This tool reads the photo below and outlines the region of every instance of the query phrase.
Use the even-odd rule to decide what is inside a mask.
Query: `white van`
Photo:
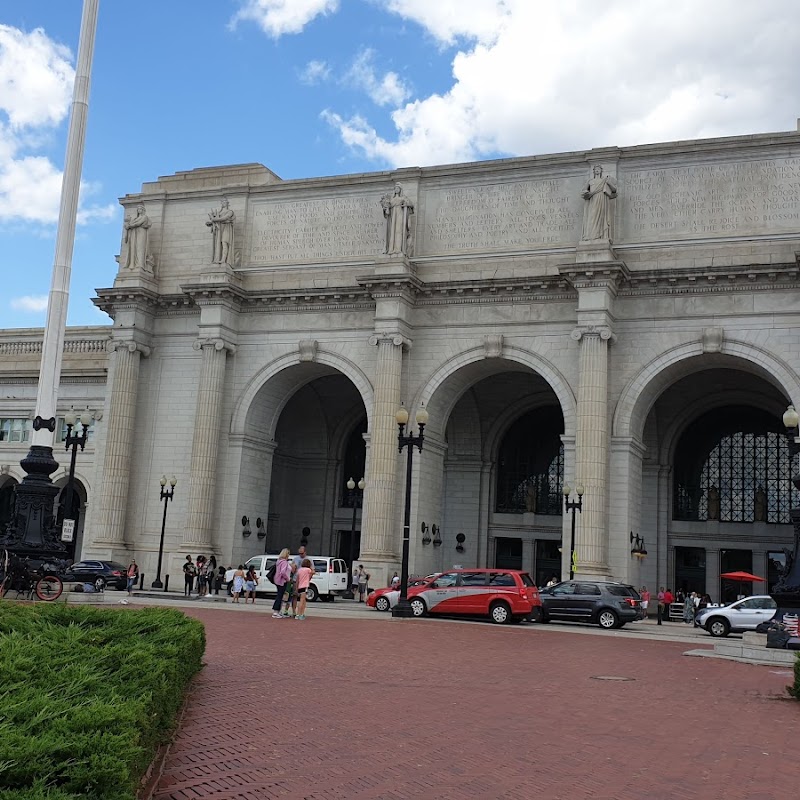
[[[310,556],[315,572],[306,593],[308,602],[313,602],[320,598],[331,603],[337,594],[341,594],[347,590],[348,576],[346,561],[338,558],[322,556]],[[275,594],[277,590],[274,584],[267,579],[267,572],[278,560],[278,554],[268,554],[251,557],[245,564],[245,568],[254,567],[259,580],[257,588],[257,594]]]

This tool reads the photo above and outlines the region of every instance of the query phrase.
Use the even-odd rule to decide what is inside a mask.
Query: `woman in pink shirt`
[[[301,563],[301,565],[296,574],[296,582],[298,599],[297,620],[304,620],[307,600],[306,592],[314,572],[311,560],[306,558]]]

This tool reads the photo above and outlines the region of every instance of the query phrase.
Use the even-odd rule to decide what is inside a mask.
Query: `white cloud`
[[[339,6],[339,0],[243,0],[242,6],[230,22],[232,28],[240,21],[251,21],[257,23],[265,33],[274,38],[278,38],[282,35],[300,33],[307,24],[319,16],[336,12]]]
[[[6,25],[0,25],[0,217],[5,225],[19,221],[47,224],[57,222],[62,173],[48,158],[35,154],[39,145],[50,131],[64,122],[69,111],[74,75],[69,49],[49,39],[41,28],[28,33]],[[77,220],[82,224],[93,219],[110,219],[116,212],[116,206],[81,207]],[[82,197],[98,190],[95,185],[81,184]]]
[[[371,49],[365,49],[358,55],[345,77],[345,82],[365,91],[375,104],[382,106],[389,105],[396,106],[405,101],[410,95],[410,91],[400,77],[394,71],[388,71],[379,78],[375,68],[375,52]]]
[[[39,313],[46,311],[48,304],[48,295],[41,295],[39,296],[24,296],[11,299],[10,304],[13,309],[21,311]]]
[[[313,85],[322,82],[328,79],[331,73],[331,69],[325,61],[313,60],[307,63],[304,69],[300,74],[300,81],[306,84]]]
[[[795,46],[800,34],[800,19],[793,0],[775,0],[766,4],[741,3],[737,0],[655,0],[641,4],[612,0],[599,4],[521,0],[475,0],[469,4],[452,0],[389,0],[386,7],[393,13],[418,24],[440,43],[457,43],[459,50],[452,60],[453,83],[448,91],[397,104],[390,116],[397,133],[392,137],[378,135],[376,123],[362,117],[344,118],[333,109],[322,115],[338,130],[343,141],[369,157],[396,166],[462,161],[501,154],[528,154],[603,146],[792,129],[800,102],[800,50]]]

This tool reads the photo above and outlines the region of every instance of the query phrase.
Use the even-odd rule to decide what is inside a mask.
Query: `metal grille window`
[[[515,513],[533,512],[538,514],[561,515],[564,462],[564,451],[560,436],[563,432],[563,418],[559,407],[545,407],[528,413],[512,425],[506,434],[500,447],[497,474],[496,512]]]
[[[779,420],[753,408],[730,408],[704,415],[690,426],[684,434],[676,450],[674,513],[676,519],[703,521],[789,523],[794,491],[791,481],[791,467],[788,442]]]

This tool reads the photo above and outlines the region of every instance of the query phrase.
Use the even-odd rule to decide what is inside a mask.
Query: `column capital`
[[[397,347],[402,347],[406,350],[410,349],[412,345],[412,340],[404,336],[398,332],[377,332],[370,336],[368,341],[371,346],[375,346],[382,342],[388,342]]]
[[[205,338],[201,337],[196,340],[192,346],[194,350],[199,351],[205,348],[212,348],[218,352],[224,350],[228,353],[233,354],[236,352],[236,346],[222,338],[218,337],[209,337]]]
[[[107,352],[112,353],[121,350],[126,350],[131,353],[139,352],[142,356],[147,357],[151,354],[152,348],[145,344],[131,339],[110,339],[106,344],[106,348]]]
[[[604,341],[608,341],[612,344],[616,342],[617,338],[610,327],[602,325],[583,325],[575,328],[570,335],[574,341],[580,341],[583,337],[597,336]]]

